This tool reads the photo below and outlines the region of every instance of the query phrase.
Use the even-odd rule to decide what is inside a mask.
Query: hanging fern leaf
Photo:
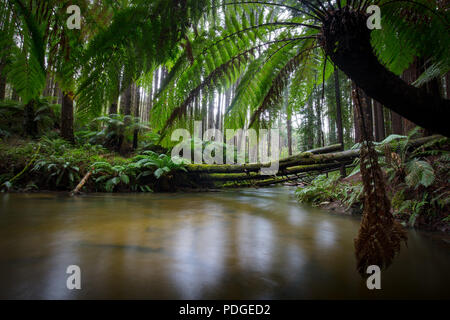
[[[416,188],[421,185],[428,187],[434,182],[435,178],[434,170],[431,165],[427,162],[422,160],[417,160],[413,159],[406,164],[406,170],[407,176],[404,178],[408,186]]]

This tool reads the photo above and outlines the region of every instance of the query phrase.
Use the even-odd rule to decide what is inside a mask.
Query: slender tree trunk
[[[216,116],[215,127],[216,129],[220,129],[220,123],[221,111],[222,99],[223,101],[222,95],[223,97],[222,93],[219,92],[218,97],[218,104]]]
[[[311,149],[314,148],[314,117],[313,102],[311,98],[307,103],[307,117],[306,121],[307,123],[307,127],[305,139],[306,147],[307,149]]]
[[[384,116],[383,111],[383,107],[379,102],[375,101],[374,102],[374,113],[375,133],[375,140],[378,141],[382,141],[385,137]]]
[[[118,112],[118,105],[116,100],[115,102],[111,103],[109,109],[108,113],[110,114],[108,115],[117,114]]]
[[[293,152],[292,147],[292,125],[291,114],[288,114],[286,122],[287,130],[287,136],[288,154],[290,156],[292,156]]]
[[[323,137],[322,118],[322,107],[320,95],[319,91],[319,89],[317,93],[316,108],[316,116],[317,136],[317,146],[321,147],[322,145],[323,147]]]
[[[341,95],[339,79],[339,71],[335,66],[334,71],[334,80],[335,88],[336,110],[336,123],[338,139],[338,143],[342,146],[341,150],[345,149],[344,148],[343,131],[342,116],[341,99]],[[340,172],[341,176],[341,177],[345,177],[346,173],[345,166],[341,166]]]
[[[0,62],[0,100],[4,100],[6,96],[6,78],[3,74],[4,66],[4,64]]]
[[[207,123],[208,129],[213,129],[214,127],[214,108],[215,96],[215,92],[214,92],[212,93],[211,93],[209,98],[208,113],[208,125]]]
[[[73,92],[65,92],[63,96],[61,110],[61,137],[66,140],[72,143],[76,142],[74,141],[73,123]]]
[[[24,113],[24,122],[25,134],[34,138],[37,136],[38,132],[37,124],[35,120],[35,102],[34,100],[30,100],[26,106],[25,104]]]
[[[354,99],[352,99],[353,111],[353,122],[355,135],[354,138],[354,142],[358,144],[361,139],[361,136],[360,127],[358,123],[358,116],[357,118],[358,110],[356,109],[357,107],[357,103],[355,103]],[[352,80],[352,91],[355,90],[357,90],[356,85]]]
[[[392,133],[395,134],[402,135],[404,134],[402,117],[398,114],[391,110],[391,115]]]
[[[125,91],[123,95],[123,99],[121,102],[121,111],[124,116],[129,116],[131,115],[132,95],[132,88],[133,84],[130,84],[128,88]],[[120,132],[118,136],[118,143],[116,147],[118,152],[123,153],[124,153],[124,143],[125,137],[123,132]],[[130,122],[129,119],[124,121],[126,127]]]
[[[136,122],[139,118],[140,114],[140,89],[137,85],[136,87],[135,104],[135,113],[134,111],[135,120]],[[137,129],[135,129],[133,135],[133,149],[137,149],[138,145],[138,140],[139,130]]]

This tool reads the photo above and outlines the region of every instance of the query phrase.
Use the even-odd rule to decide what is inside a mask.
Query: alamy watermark
[[[81,290],[81,268],[77,265],[71,265],[67,267],[66,272],[66,273],[71,275],[66,279],[66,285],[67,289],[71,290],[78,289],[76,290]]]

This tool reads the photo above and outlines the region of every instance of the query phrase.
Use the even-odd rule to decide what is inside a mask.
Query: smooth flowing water
[[[72,198],[59,194],[0,194],[0,298],[25,299],[129,298],[184,299],[252,299],[405,298],[450,298],[450,261],[449,238],[410,231],[408,243],[392,266],[381,274],[381,290],[368,290],[365,281],[356,273],[353,242],[359,228],[359,218],[335,215],[299,205],[295,200],[292,187],[242,190],[208,193],[90,195]],[[81,290],[68,290],[66,285],[68,265],[78,265],[81,269]]]

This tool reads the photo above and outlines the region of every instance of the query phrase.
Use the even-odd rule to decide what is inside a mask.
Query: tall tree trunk
[[[336,123],[338,138],[338,142],[342,147],[342,151],[344,148],[343,128],[342,119],[341,97],[341,95],[339,79],[339,71],[335,66],[334,71],[334,80],[335,88],[336,110]],[[341,177],[345,177],[346,173],[345,166],[342,166],[340,170]]]
[[[64,92],[62,101],[61,112],[61,137],[66,140],[72,143],[75,143],[73,128],[73,92]]]
[[[109,111],[108,110],[109,115],[116,114],[118,113],[118,106],[117,101],[114,101],[114,102],[110,104]]]
[[[292,146],[292,123],[291,114],[289,114],[288,113],[286,122],[287,130],[287,140],[288,150],[288,154],[290,157],[293,153]]]
[[[37,123],[35,120],[35,100],[31,100],[25,105],[24,110],[24,122],[25,134],[34,138],[37,136],[38,132]]]
[[[375,140],[378,141],[382,141],[385,137],[384,116],[383,110],[383,106],[378,102],[374,100],[374,114]]]
[[[139,86],[136,86],[135,103],[134,110],[135,112],[134,113],[135,121],[138,121],[140,114],[140,90]],[[133,149],[137,149],[138,145],[138,140],[139,130],[137,129],[135,129],[133,135]]]
[[[3,73],[4,67],[4,65],[1,61],[0,64],[0,100],[4,100],[6,96],[6,78]]]
[[[358,113],[357,109],[357,105],[354,100],[355,99],[352,99],[353,111],[354,131],[355,133],[354,138],[354,142],[358,144],[361,139],[361,136],[360,127],[358,123],[358,119],[357,115]],[[352,91],[357,90],[355,83],[352,80],[351,88],[352,86]]]
[[[215,96],[215,92],[213,91],[209,96],[208,115],[208,125],[207,123],[208,129],[213,129],[214,127],[214,108]]]
[[[321,43],[326,53],[336,65],[352,79],[368,95],[393,111],[427,129],[433,130],[450,137],[450,128],[448,121],[450,106],[450,101],[429,93],[425,88],[417,88],[406,83],[380,63],[374,53],[370,41],[370,31],[366,25],[367,17],[365,13],[355,10],[338,10],[332,15],[327,16],[323,24]]]
[[[450,99],[450,72],[447,72],[445,76],[446,92],[446,98],[449,99]]]
[[[404,134],[402,117],[398,114],[391,110],[391,115],[392,133],[395,134],[402,135]]]
[[[223,97],[222,93],[219,92],[218,95],[218,105],[217,110],[215,123],[215,127],[216,129],[220,129],[220,124],[221,110],[221,106],[223,102]]]
[[[124,116],[128,116],[131,115],[132,99],[132,88],[133,84],[131,84],[125,91],[123,95],[123,107],[121,104],[121,111]]]
[[[130,84],[128,88],[125,91],[123,95],[123,99],[121,102],[121,111],[124,116],[130,116],[131,114],[132,98],[132,88],[133,84]],[[125,137],[123,132],[119,132],[118,137],[118,143],[116,147],[118,152],[123,153],[125,152],[124,147],[124,141]],[[130,123],[130,119],[126,119],[124,122],[125,126],[126,126]]]

